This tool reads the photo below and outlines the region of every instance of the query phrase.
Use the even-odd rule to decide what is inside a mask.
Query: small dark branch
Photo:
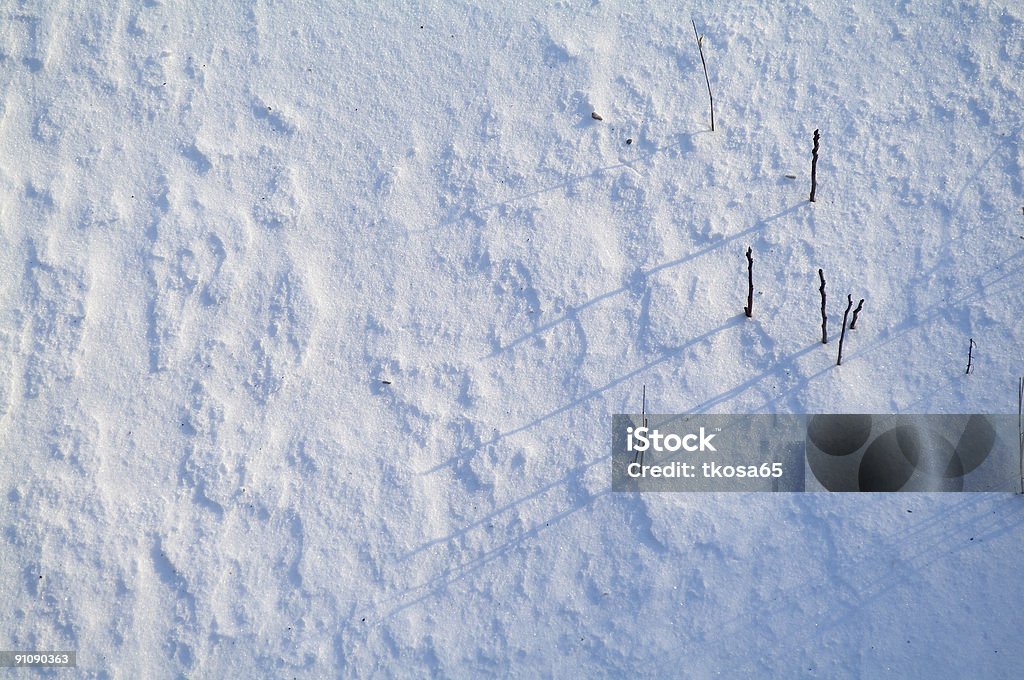
[[[844,313],[843,321],[843,325],[839,342],[839,346],[837,360],[837,365],[841,365],[842,359],[843,344],[846,331],[846,323],[851,309],[853,305],[852,296],[848,294],[848,305]]]
[[[646,407],[646,387],[645,383],[642,387],[642,409],[641,411],[642,427],[647,428]],[[642,467],[644,451],[637,451],[634,456],[634,463],[639,462]]]
[[[747,248],[746,255],[748,266],[748,288],[747,305],[744,309],[745,314],[748,318],[752,317],[753,287],[752,267],[753,263],[752,252],[752,247]]]
[[[969,341],[969,350],[968,363],[966,369],[965,374],[970,374],[972,369],[973,349],[976,345],[972,337]]]
[[[826,304],[825,281],[823,270],[819,268],[819,275],[821,283],[819,290],[821,297],[822,337],[822,343],[827,345],[827,325]]]
[[[647,428],[646,407],[646,388],[645,383],[642,387],[642,421],[643,427]]]
[[[816,186],[816,166],[818,158],[820,131],[816,129],[813,136],[812,162],[811,179],[810,202],[815,202]]]
[[[853,315],[850,326],[851,330],[855,329],[856,323],[858,319],[858,316],[862,309],[865,299],[861,298],[857,306],[853,311]]]
[[[713,101],[712,93],[705,59],[702,48],[702,42],[703,36],[698,35],[695,23],[692,19],[691,21],[694,29],[695,36],[701,59],[709,96],[711,127],[711,131],[715,130],[714,118]]]
[[[646,388],[645,383],[642,388],[642,424],[644,428],[647,428],[648,422],[646,415]],[[641,450],[639,462],[642,467],[643,464],[644,454]]]

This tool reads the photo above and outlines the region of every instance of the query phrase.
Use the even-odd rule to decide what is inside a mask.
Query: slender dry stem
[[[701,59],[709,96],[710,115],[711,125],[711,131],[715,131],[713,102],[713,98],[706,63],[702,48],[702,42],[703,36],[698,35],[695,23],[695,21],[691,20],[693,27],[697,44]]]

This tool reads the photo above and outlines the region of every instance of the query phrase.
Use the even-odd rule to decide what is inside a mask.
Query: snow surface
[[[1019,2],[740,2],[688,9],[672,3],[381,3],[9,2],[0,11],[0,649],[78,649],[78,669],[32,672],[39,677],[132,678],[601,676],[1022,678],[1024,501],[1010,493],[881,495],[614,494],[609,491],[610,414],[637,411],[645,384],[650,412],[1014,412],[1024,330],[1023,8]],[[819,338],[817,268],[827,277],[834,330],[849,294],[867,301],[840,368]],[[718,128],[708,131],[707,95],[690,19],[704,35]],[[810,139],[821,128],[818,202],[808,203]],[[747,245],[755,250],[754,318],[744,317]],[[964,375],[969,338],[977,342],[972,375]]]

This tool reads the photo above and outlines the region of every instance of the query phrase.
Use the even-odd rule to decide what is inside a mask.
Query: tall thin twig
[[[853,305],[852,296],[848,294],[848,305],[844,313],[843,322],[839,344],[837,360],[837,365],[841,365],[843,345],[846,331],[846,324],[848,316]]]
[[[968,363],[966,369],[965,374],[970,374],[972,367],[973,349],[976,345],[972,338],[970,338],[969,343],[969,350]]]
[[[744,309],[745,314],[748,318],[752,317],[753,288],[752,267],[753,263],[752,252],[752,248],[748,246],[746,253],[746,255],[748,266],[748,288],[747,305]]]
[[[642,427],[646,428],[648,422],[646,416],[646,386],[645,383],[642,387],[642,408],[641,413]],[[637,451],[634,456],[634,463],[638,462],[641,466],[643,465],[644,451]]]
[[[821,296],[822,338],[822,343],[827,345],[827,325],[826,304],[825,281],[823,271],[820,267],[818,271],[821,283],[819,290]]]
[[[642,419],[643,427],[647,428],[646,407],[646,388],[645,383],[642,388]]]
[[[853,311],[853,316],[850,325],[850,330],[855,329],[859,314],[862,310],[865,300],[866,299],[861,298],[857,306]]]
[[[816,185],[816,166],[818,159],[819,143],[820,133],[818,129],[815,129],[813,137],[812,162],[811,177],[811,187],[809,201],[811,202],[815,202]]]
[[[705,77],[709,96],[710,115],[711,123],[711,131],[715,131],[713,103],[713,98],[705,59],[702,48],[702,42],[703,36],[699,35],[695,25],[695,21],[691,20],[693,27],[701,59]]]

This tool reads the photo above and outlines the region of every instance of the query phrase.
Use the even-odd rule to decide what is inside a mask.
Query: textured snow
[[[668,3],[385,4],[313,3],[54,2],[0,6],[0,612],[0,649],[78,649],[78,670],[38,671],[40,677],[550,677],[1022,677],[1024,510],[1020,495],[694,495],[610,493],[610,414],[638,411],[642,385],[652,412],[1014,412],[1024,336],[1023,8],[1018,3],[744,2],[693,10]],[[834,342],[821,346],[817,268],[825,271],[834,339],[848,293],[867,302],[837,368]],[[702,33],[717,113],[713,134],[691,17]],[[822,130],[816,203],[807,202],[813,130]],[[746,246],[755,251],[754,317],[746,320]],[[969,339],[976,341],[973,374],[964,375]]]

